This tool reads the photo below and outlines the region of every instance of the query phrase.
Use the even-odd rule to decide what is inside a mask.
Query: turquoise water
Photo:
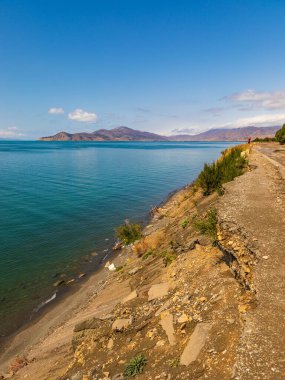
[[[204,164],[217,158],[222,150],[235,143],[200,143],[90,142],[16,142],[0,141],[0,161],[1,175],[0,200],[0,335],[4,336],[15,330],[35,312],[55,291],[54,283],[59,280],[78,276],[81,271],[94,270],[109,252],[114,233],[114,228],[125,220],[144,221],[151,207],[158,204],[172,191],[194,180]],[[98,257],[91,256],[91,252],[98,252]]]

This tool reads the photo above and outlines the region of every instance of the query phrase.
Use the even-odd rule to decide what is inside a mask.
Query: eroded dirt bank
[[[284,317],[285,313],[284,280],[285,266],[285,181],[282,175],[283,166],[279,160],[277,167],[273,161],[277,145],[269,146],[270,160],[258,151],[259,147],[254,147],[249,158],[250,170],[226,185],[224,195],[211,194],[207,198],[190,186],[178,192],[163,206],[156,211],[150,224],[145,228],[143,238],[132,246],[126,247],[115,263],[119,270],[101,278],[100,289],[94,280],[90,283],[88,297],[77,299],[79,305],[72,307],[66,303],[67,314],[61,321],[56,320],[45,333],[31,341],[31,347],[22,351],[18,358],[12,361],[11,371],[6,370],[5,376],[17,379],[47,379],[76,380],[123,379],[127,364],[134,358],[142,357],[140,368],[144,371],[135,378],[142,379],[198,379],[224,380],[233,379],[283,379],[285,367],[284,339],[285,333]],[[214,207],[217,211],[217,235],[202,233],[196,222],[198,217],[201,221]]]

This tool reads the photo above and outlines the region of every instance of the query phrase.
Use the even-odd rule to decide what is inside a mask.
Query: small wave
[[[43,307],[55,299],[57,295],[57,292],[55,292],[51,297],[41,303],[35,308],[34,307],[33,312],[37,313],[35,312],[37,312]]]

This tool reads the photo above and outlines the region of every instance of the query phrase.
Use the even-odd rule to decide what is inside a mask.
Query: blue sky
[[[68,132],[87,131],[124,125],[132,128],[168,134],[175,133],[193,133],[215,127],[233,127],[251,125],[276,125],[285,123],[285,1],[281,0],[121,0],[0,0],[0,137],[31,139],[56,133],[62,129]]]

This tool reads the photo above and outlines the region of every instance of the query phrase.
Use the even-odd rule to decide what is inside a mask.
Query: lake
[[[151,208],[164,200],[169,193],[191,182],[195,179],[205,163],[215,160],[225,148],[237,144],[222,142],[52,142],[30,141],[0,141],[0,166],[1,170],[0,205],[0,335],[5,336],[16,330],[19,326],[37,312],[43,304],[55,294],[55,282],[78,277],[82,270],[89,272],[94,271],[106,256],[112,252],[110,248],[114,239],[114,228],[123,223],[125,219],[141,222],[145,221]]]

